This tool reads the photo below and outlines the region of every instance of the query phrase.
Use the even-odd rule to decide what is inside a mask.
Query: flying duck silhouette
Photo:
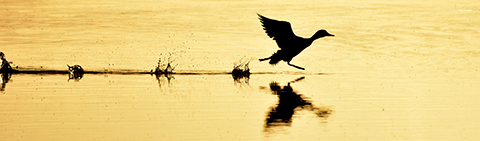
[[[275,53],[271,56],[267,58],[259,59],[261,61],[269,60],[270,58],[269,64],[273,65],[277,64],[280,60],[286,61],[288,65],[292,66],[298,69],[305,70],[304,68],[291,64],[290,62],[292,58],[296,56],[306,48],[311,45],[314,40],[327,36],[334,36],[323,29],[316,32],[312,37],[308,38],[299,37],[294,34],[290,23],[286,21],[280,21],[268,18],[257,13],[262,24],[263,28],[269,37],[276,41],[277,44],[280,49]]]

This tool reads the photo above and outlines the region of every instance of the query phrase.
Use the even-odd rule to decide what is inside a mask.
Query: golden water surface
[[[450,1],[428,0],[393,1],[376,0],[360,1],[337,0],[277,1],[237,1],[155,0],[134,1],[124,0],[88,0],[76,1],[54,0],[0,0],[0,49],[13,66],[62,70],[67,70],[66,64],[79,64],[86,70],[128,70],[149,71],[157,65],[158,59],[171,62],[177,72],[213,72],[217,75],[174,75],[169,77],[144,74],[132,75],[108,74],[85,74],[81,80],[68,80],[67,74],[12,74],[7,82],[3,78],[0,94],[0,140],[56,140],[60,141],[111,140],[332,140],[478,140],[480,136],[480,95],[480,46],[480,4],[476,1]],[[272,18],[289,21],[298,36],[309,37],[319,29],[325,29],[336,36],[321,38],[292,60],[293,64],[307,68],[303,71],[288,66],[284,61],[273,67],[266,62],[257,62],[258,58],[268,57],[278,49],[276,43],[265,34],[256,13]],[[307,106],[297,106],[290,121],[273,123],[266,122],[273,118],[272,111],[282,112],[282,105],[295,98],[280,97],[283,93],[302,97]],[[231,71],[235,62],[250,59],[251,79],[234,80],[231,75],[222,73]],[[276,82],[282,90],[274,90],[272,82]]]

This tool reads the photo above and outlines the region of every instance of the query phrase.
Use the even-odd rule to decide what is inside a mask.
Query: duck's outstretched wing
[[[273,39],[273,40],[277,40],[277,42],[280,40],[288,40],[295,37],[296,35],[294,34],[290,23],[286,21],[280,21],[268,18],[257,13],[262,24],[263,28],[269,37]]]

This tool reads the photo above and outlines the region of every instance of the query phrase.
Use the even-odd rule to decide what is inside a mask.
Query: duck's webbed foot
[[[287,64],[298,69],[305,70],[305,68],[301,67],[291,64],[289,63],[291,62],[287,62]]]

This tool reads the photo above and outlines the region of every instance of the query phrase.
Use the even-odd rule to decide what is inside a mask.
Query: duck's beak
[[[335,36],[335,35],[328,33],[329,34],[325,36]]]

